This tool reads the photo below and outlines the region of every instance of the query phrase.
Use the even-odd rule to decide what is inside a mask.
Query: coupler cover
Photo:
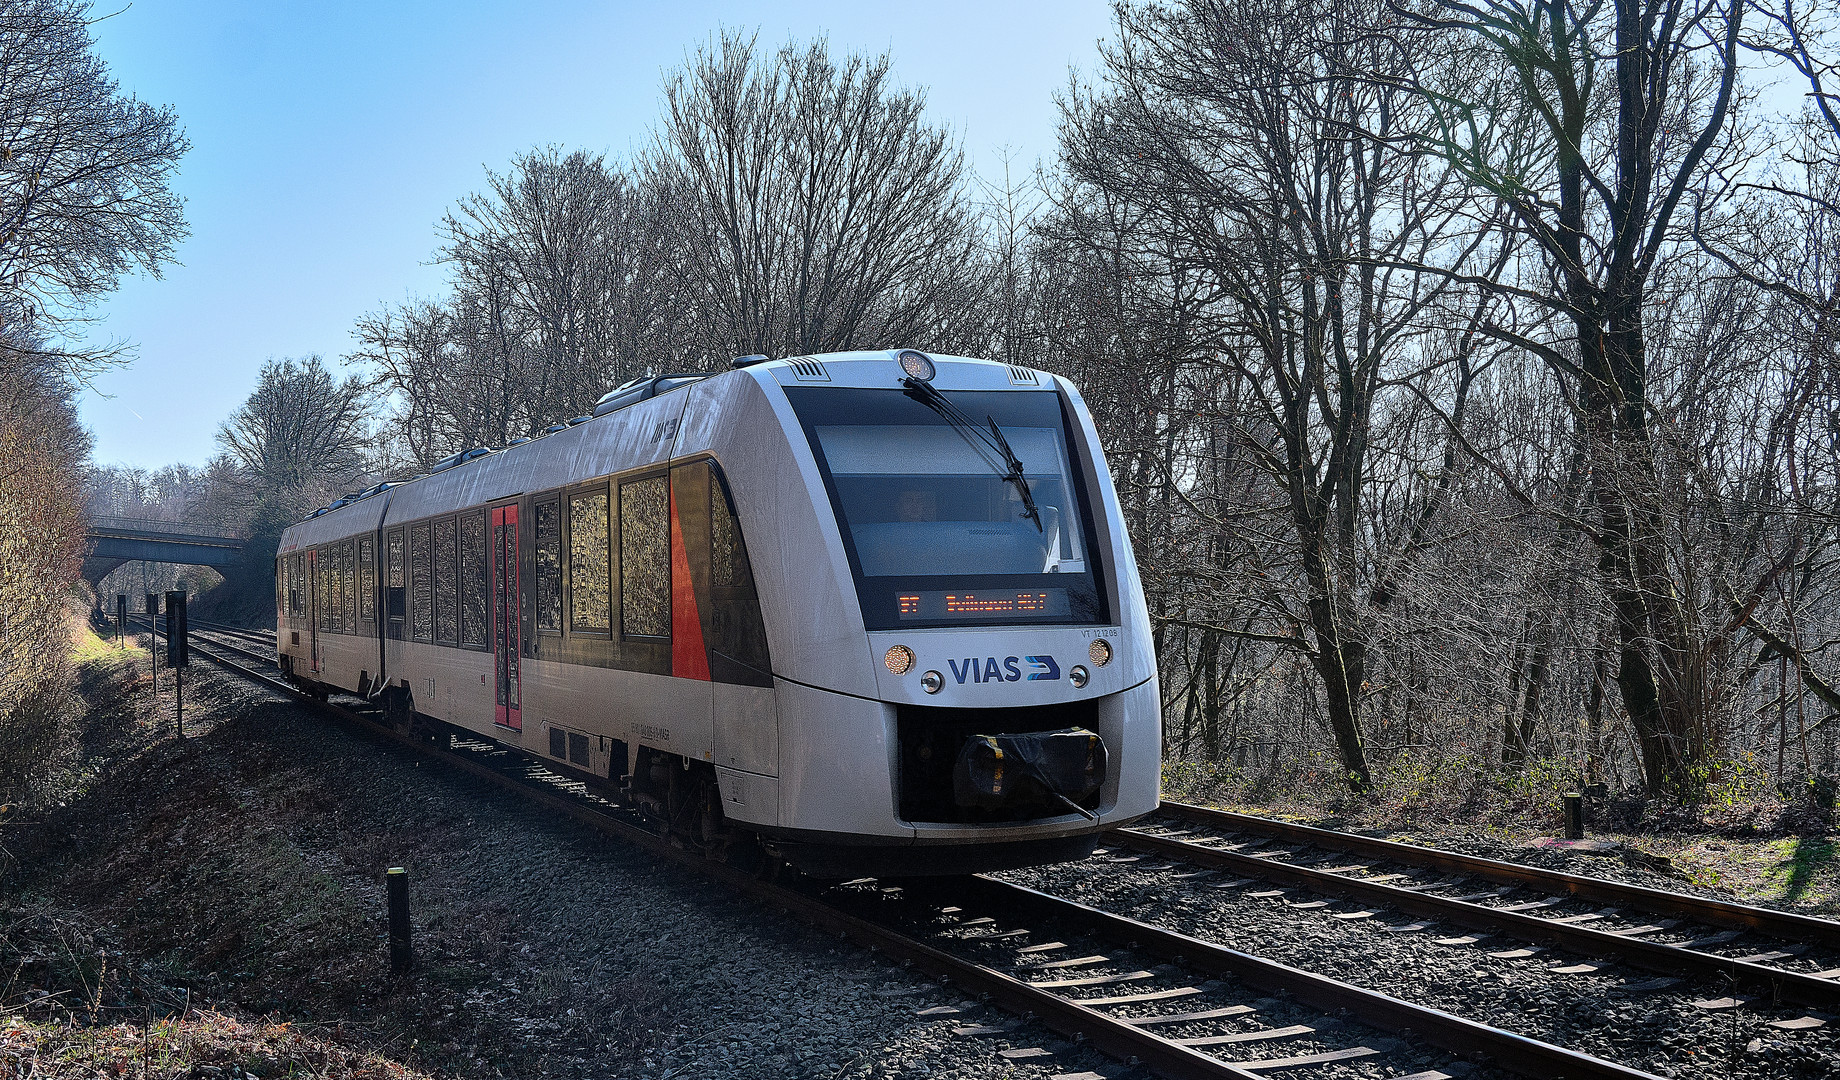
[[[994,735],[971,735],[961,747],[954,769],[954,799],[959,806],[989,809],[1035,806],[1057,813],[1072,811],[1096,819],[1091,809],[1107,773],[1107,748],[1098,734],[1081,727],[1044,732]]]

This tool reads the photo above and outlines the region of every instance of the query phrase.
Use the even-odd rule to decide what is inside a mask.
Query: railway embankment
[[[925,1007],[970,1003],[867,952],[803,926],[495,790],[419,763],[200,662],[187,673],[185,742],[171,740],[170,672],[153,695],[144,652],[114,653],[92,641],[83,651],[83,684],[73,700],[60,789],[9,820],[2,842],[12,854],[0,896],[0,1076],[538,1076],[739,1076],[1048,1075],[1056,1069],[1011,1065],[986,1041],[953,1039],[950,1020],[917,1018]],[[382,871],[400,864],[411,872],[417,966],[405,977],[389,973]]]

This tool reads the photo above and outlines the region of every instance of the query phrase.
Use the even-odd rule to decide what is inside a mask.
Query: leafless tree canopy
[[[788,45],[769,58],[759,55],[754,39],[729,32],[665,83],[665,109],[647,175],[671,211],[672,250],[683,302],[693,315],[688,331],[731,354],[792,355],[843,348],[865,339],[903,341],[923,336],[961,294],[958,286],[972,245],[971,216],[963,193],[962,156],[946,132],[925,121],[923,96],[894,86],[889,59],[854,56],[833,63],[824,44]]]
[[[333,497],[367,475],[369,441],[367,388],[359,377],[336,378],[317,355],[302,360],[286,359],[265,363],[251,396],[221,426],[217,439],[238,471],[250,503],[282,503],[285,513],[297,516],[319,499]]]
[[[102,60],[93,53],[88,24],[90,4],[73,0],[28,0],[0,9],[0,279],[10,283],[0,294],[0,318],[11,332],[3,349],[46,348],[78,374],[119,357],[119,348],[83,348],[70,338],[89,305],[115,288],[122,274],[138,271],[158,276],[187,232],[181,199],[168,185],[188,144],[172,111],[121,94]]]

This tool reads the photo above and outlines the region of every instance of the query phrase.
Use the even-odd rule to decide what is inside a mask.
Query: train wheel
[[[405,687],[389,687],[384,692],[383,718],[386,725],[393,730],[405,735],[410,734],[414,715],[412,695]]]

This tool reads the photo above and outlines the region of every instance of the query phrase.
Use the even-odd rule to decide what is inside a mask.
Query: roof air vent
[[[827,371],[821,363],[812,357],[797,357],[789,360],[798,381],[813,382],[826,382],[831,381]]]
[[[1039,385],[1039,380],[1035,371],[1018,365],[1008,364],[1007,368],[1010,382],[1017,385]]]

